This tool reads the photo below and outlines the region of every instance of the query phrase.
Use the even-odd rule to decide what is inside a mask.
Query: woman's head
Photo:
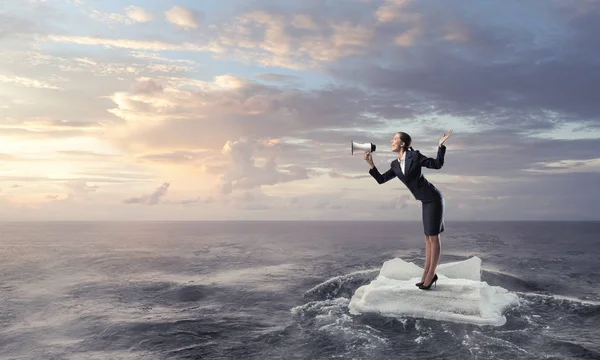
[[[395,152],[399,152],[402,147],[406,152],[409,148],[412,149],[411,145],[412,141],[411,137],[407,133],[401,132],[397,132],[392,140],[392,151]]]

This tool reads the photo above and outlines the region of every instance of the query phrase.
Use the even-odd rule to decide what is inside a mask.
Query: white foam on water
[[[335,357],[348,358],[356,358],[357,352],[371,351],[381,348],[387,341],[386,337],[382,335],[380,331],[370,326],[362,324],[356,324],[351,316],[346,313],[349,299],[341,297],[328,300],[314,301],[295,307],[291,309],[292,314],[298,318],[301,324],[305,319],[309,319],[310,327],[319,332],[324,332],[335,337],[343,344],[343,349],[337,349],[340,351],[346,350],[346,352]]]
[[[377,278],[370,283],[360,287],[356,290],[348,305],[350,313],[354,315],[369,312],[375,312],[386,316],[401,317],[415,317],[480,325],[488,325],[501,326],[507,322],[503,312],[512,306],[520,305],[518,296],[501,287],[489,285],[485,282],[481,282],[481,260],[477,256],[466,260],[438,265],[436,272],[439,279],[437,285],[429,290],[421,290],[414,284],[420,281],[423,269],[413,263],[407,262],[399,258],[395,258],[384,263]]]
[[[103,360],[107,359],[116,360],[157,360],[161,358],[159,355],[145,351],[141,352],[136,352],[124,350],[122,351],[112,351],[109,350],[105,351],[91,351],[72,353],[68,354],[68,358],[74,360]]]
[[[248,288],[256,288],[262,291],[270,291],[277,292],[286,291],[289,284],[286,280],[303,269],[296,264],[288,263],[287,264],[269,265],[239,268],[237,269],[225,269],[206,274],[185,274],[157,271],[141,273],[136,273],[132,281],[170,282],[184,286],[189,285],[220,286],[238,286]]]
[[[566,301],[576,303],[583,305],[591,305],[596,306],[600,305],[600,301],[584,299],[577,298],[577,297],[553,294],[552,295],[546,294],[530,293],[522,292],[517,292],[519,295],[535,297],[540,297],[548,299],[552,299],[560,301]]]

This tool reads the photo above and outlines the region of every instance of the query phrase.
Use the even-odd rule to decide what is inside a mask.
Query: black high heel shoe
[[[423,284],[422,283],[419,287],[419,289],[425,290],[429,290],[431,287],[431,285],[435,284],[435,288],[437,286],[436,284],[438,279],[437,274],[435,274],[431,282],[428,286],[426,286]]]
[[[419,287],[425,283],[423,282],[418,282],[420,283],[416,283],[415,286]],[[434,277],[437,281],[437,274],[434,274]]]

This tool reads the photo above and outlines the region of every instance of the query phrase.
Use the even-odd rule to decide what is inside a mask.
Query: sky
[[[362,153],[351,155],[350,141],[376,143],[373,157],[378,170],[386,171],[397,154],[391,152],[391,140],[397,130],[411,134],[413,149],[435,158],[440,137],[452,128],[442,169],[424,169],[422,174],[446,196],[446,221],[543,220],[600,220],[600,36],[600,0],[465,1],[397,0],[279,0],[175,1],[157,0],[0,0],[0,220],[421,220],[421,205],[397,178],[380,186],[370,175]]]

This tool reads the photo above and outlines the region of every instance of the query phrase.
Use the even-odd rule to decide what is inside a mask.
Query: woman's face
[[[402,144],[400,138],[399,134],[395,134],[391,142],[392,146],[392,151],[395,152],[399,152]]]

